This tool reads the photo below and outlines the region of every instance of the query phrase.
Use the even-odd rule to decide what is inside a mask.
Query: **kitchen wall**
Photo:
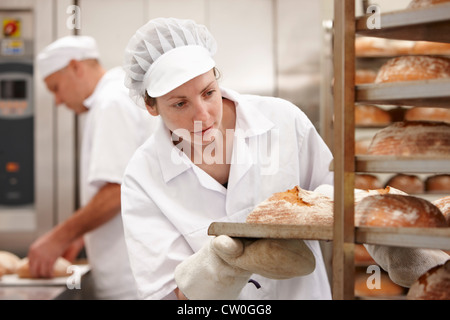
[[[320,66],[322,1],[297,0],[129,0],[78,0],[81,17],[81,28],[77,33],[93,36],[97,39],[102,56],[103,64],[109,68],[122,63],[123,50],[129,39],[140,26],[150,19],[162,16],[167,17],[189,18],[206,25],[210,30],[218,42],[218,51],[215,58],[222,75],[221,84],[244,93],[280,96],[291,101],[303,109],[310,117],[314,123],[318,125],[318,112],[320,88]]]

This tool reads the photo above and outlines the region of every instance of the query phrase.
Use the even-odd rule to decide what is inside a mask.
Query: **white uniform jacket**
[[[120,68],[115,68],[106,72],[97,85],[94,91],[83,103],[90,110],[83,114],[83,124],[80,166],[80,202],[82,206],[86,205],[99,190],[103,186],[107,183],[121,183],[126,166],[129,160],[138,147],[147,139],[158,121],[149,115],[146,111],[139,109],[128,96],[128,92],[124,85],[124,71]],[[85,244],[94,284],[95,294],[98,299],[133,299],[137,297],[135,281],[132,275],[124,239],[122,221],[120,211],[116,216],[106,223],[85,235]]]
[[[126,241],[132,268],[142,298],[153,299],[169,298],[176,285],[174,278],[174,269],[182,261],[200,249],[208,239],[207,230],[211,222],[244,222],[248,214],[256,206],[275,192],[285,191],[296,186],[311,190],[322,184],[332,184],[333,176],[329,169],[332,156],[329,150],[305,114],[290,102],[277,98],[238,94],[230,90],[222,89],[222,96],[231,100],[236,104],[236,132],[233,148],[233,157],[227,189],[189,160],[187,156],[174,147],[168,129],[161,123],[154,135],[139,148],[128,165],[122,187],[122,211]],[[316,269],[312,274],[287,280],[270,280],[257,275],[251,276],[263,286],[259,290],[252,284],[247,285],[240,294],[240,299],[331,299],[331,292],[318,241],[306,241],[316,257]]]

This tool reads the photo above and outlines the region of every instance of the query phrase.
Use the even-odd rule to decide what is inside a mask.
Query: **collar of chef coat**
[[[236,106],[236,125],[235,129],[239,129],[239,139],[235,139],[233,147],[233,152],[237,149],[242,152],[239,156],[239,163],[233,165],[229,175],[233,174],[235,183],[249,169],[252,164],[252,156],[247,152],[249,148],[237,148],[236,143],[244,143],[248,138],[266,133],[276,125],[266,117],[253,105],[246,102],[245,96],[228,89],[221,88],[222,96],[234,102]],[[199,168],[188,158],[186,154],[173,145],[170,132],[166,126],[161,121],[154,137],[158,145],[158,155],[163,177],[166,183],[191,168],[195,171],[197,175],[207,175],[204,171]],[[212,179],[199,179],[205,187],[219,191],[224,192],[225,188],[221,186],[218,182],[212,183],[208,183]],[[227,186],[230,186],[230,180]]]

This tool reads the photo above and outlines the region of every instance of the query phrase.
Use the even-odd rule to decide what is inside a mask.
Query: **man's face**
[[[56,105],[64,104],[68,108],[72,110],[77,114],[79,114],[86,111],[86,107],[83,105],[84,97],[81,90],[81,86],[80,79],[74,71],[70,65],[54,73],[45,78],[44,81],[49,91],[54,95]]]

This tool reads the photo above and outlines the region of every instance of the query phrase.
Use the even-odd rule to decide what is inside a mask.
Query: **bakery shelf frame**
[[[335,143],[333,169],[335,173],[333,243],[333,300],[354,299],[354,245],[358,243],[437,248],[447,250],[450,245],[450,228],[396,228],[354,227],[354,184],[355,172],[420,172],[433,173],[437,172],[448,173],[450,166],[450,159],[410,158],[398,158],[386,156],[355,156],[354,144],[355,138],[354,103],[392,104],[416,106],[441,106],[449,107],[450,97],[450,80],[435,80],[386,84],[355,85],[355,52],[354,43],[356,34],[400,40],[450,42],[450,4],[442,4],[420,9],[408,9],[396,12],[381,14],[381,29],[368,29],[367,22],[371,15],[355,18],[355,0],[334,0],[334,96],[333,101],[335,118],[334,131]]]

